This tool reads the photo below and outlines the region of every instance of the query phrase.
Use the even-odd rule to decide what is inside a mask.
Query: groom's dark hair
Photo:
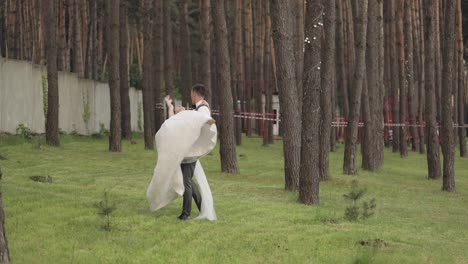
[[[206,89],[204,85],[202,84],[196,84],[192,87],[192,91],[197,93],[199,95],[204,98],[206,93]]]

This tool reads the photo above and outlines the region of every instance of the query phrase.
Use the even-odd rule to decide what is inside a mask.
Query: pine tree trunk
[[[412,151],[417,151],[419,148],[419,140],[417,130],[415,126],[416,115],[416,111],[418,103],[416,93],[415,87],[417,87],[415,83],[416,78],[414,69],[415,67],[414,52],[413,29],[413,16],[412,5],[415,3],[412,1],[405,1],[404,6],[405,17],[404,20],[405,47],[406,73],[406,77],[408,92],[409,100],[409,123],[411,126],[409,127],[411,136]]]
[[[343,168],[344,174],[351,175],[356,175],[358,171],[357,168],[357,140],[359,116],[361,105],[361,99],[363,86],[365,75],[366,41],[367,39],[367,25],[368,17],[367,19],[368,0],[360,0],[360,12],[356,12],[355,23],[356,66],[353,83],[353,91],[351,98],[350,112],[346,135],[344,160],[344,164]]]
[[[428,178],[433,179],[439,179],[441,176],[441,172],[439,152],[439,140],[437,130],[437,124],[436,117],[437,113],[436,92],[436,72],[435,74],[436,62],[435,57],[436,53],[437,29],[437,20],[436,16],[437,12],[437,0],[426,0],[424,7],[424,15],[425,21],[424,25],[425,29],[424,39],[425,47],[425,92],[426,98],[425,102],[426,124],[427,148]]]
[[[43,43],[44,39],[42,36],[43,26],[40,9],[41,5],[40,4],[40,0],[33,0],[33,12],[35,19],[35,23],[36,23],[34,35],[33,58],[33,63],[38,64],[42,64],[42,55],[45,48],[43,48]]]
[[[171,1],[165,0],[163,1],[164,19],[164,27],[163,25],[164,31],[163,30],[164,38],[164,68],[165,66],[164,74],[165,86],[167,94],[174,98],[174,93],[173,80],[174,76],[173,53],[172,28],[171,9]]]
[[[61,71],[65,70],[65,55],[66,43],[65,18],[65,14],[66,10],[65,7],[64,0],[58,0],[58,19],[59,19],[57,24],[58,30],[58,37],[57,41],[58,45],[57,58],[57,66],[59,71]]]
[[[238,96],[237,66],[236,57],[236,36],[235,38],[236,30],[235,26],[236,14],[236,5],[235,1],[223,0],[225,3],[225,8],[226,22],[228,34],[228,40],[229,49],[230,65],[231,83],[234,113],[235,116],[240,115],[241,110],[240,99]],[[234,117],[234,127],[235,133],[236,145],[241,145],[242,141],[242,118],[239,117]]]
[[[82,47],[82,43],[81,36],[82,38],[81,21],[81,1],[79,0],[72,0],[74,1],[73,16],[73,22],[74,34],[73,51],[74,57],[73,61],[74,63],[73,71],[77,73],[78,77],[82,78],[84,76],[83,65]]]
[[[191,99],[190,95],[192,83],[192,66],[191,51],[190,34],[188,24],[188,18],[187,9],[188,7],[187,0],[179,0],[180,20],[180,46],[182,57],[181,81],[182,105],[186,107],[191,105]]]
[[[6,41],[7,37],[6,24],[5,22],[7,21],[6,16],[6,2],[8,1],[2,1],[0,4],[0,56],[2,57],[6,57],[7,52],[6,51],[6,46],[7,48]]]
[[[272,75],[271,82],[271,91],[268,96],[270,97],[269,100],[269,108],[272,114],[274,113],[273,106],[273,94],[279,95],[278,82],[278,81],[276,69],[277,62],[276,62],[274,42],[273,39],[272,27],[271,16],[271,12],[269,16],[269,20],[270,36],[270,45],[271,49],[270,53],[271,59],[271,69]],[[270,122],[268,128],[268,135],[269,143],[274,145],[274,141],[275,137],[273,129],[273,122]],[[282,136],[281,132],[282,122],[278,122],[278,128],[280,136]],[[279,114],[279,112],[274,116],[275,120]],[[267,9],[270,10],[270,8]]]
[[[330,141],[330,136],[332,128],[332,92],[335,88],[334,83],[336,69],[335,58],[336,50],[335,45],[336,15],[335,0],[327,0],[323,12],[328,15],[323,17],[324,22],[325,34],[324,40],[325,46],[321,47],[322,54],[321,63],[322,61],[321,79],[320,102],[321,114],[320,118],[321,120],[320,125],[319,171],[320,169],[319,177],[322,181],[329,177],[329,163]],[[316,25],[320,21],[315,21],[307,25],[308,27]],[[316,29],[314,28],[312,34],[308,34],[308,37],[312,35],[315,37],[317,34],[315,33]],[[318,26],[316,30],[322,30],[322,27]],[[320,12],[320,4],[317,6]],[[320,49],[316,51],[320,54]],[[310,109],[310,105],[306,107]],[[307,113],[303,112],[303,116]]]
[[[400,156],[405,158],[408,154],[407,147],[406,133],[407,129],[405,125],[406,124],[407,108],[407,91],[405,61],[405,48],[403,28],[404,14],[404,0],[397,0],[396,5],[396,34],[397,48],[399,71],[399,99],[400,97],[399,104],[400,111],[399,116],[399,120],[400,126],[396,129],[399,129]]]
[[[272,95],[273,89],[272,84],[273,84],[272,80],[273,78],[272,74],[273,72],[271,60],[271,32],[270,9],[270,1],[263,1],[263,6],[264,14],[263,18],[265,26],[264,43],[264,51],[263,72],[263,76],[265,83],[264,89],[265,99],[265,105],[264,110],[268,119],[273,118],[272,113],[273,113],[272,104]],[[270,120],[264,121],[265,130],[263,133],[263,145],[266,146],[270,144],[270,140],[269,135],[274,131],[271,131],[273,122]]]
[[[398,51],[396,43],[397,37],[396,5],[396,1],[400,0],[390,0],[390,36],[391,45],[390,43],[391,60],[390,62],[392,66],[391,73],[392,78],[391,89],[392,115],[392,124],[397,124],[400,120],[400,116],[399,109],[400,107],[399,102],[400,80],[400,76],[398,56]],[[392,138],[393,152],[399,152],[400,146],[400,129],[396,126],[391,127],[392,134]]]
[[[121,113],[121,118],[122,138],[127,140],[132,138],[131,123],[130,99],[129,96],[129,70],[128,47],[128,43],[129,39],[128,32],[128,21],[127,23],[128,4],[127,0],[121,0],[120,5],[120,16],[119,20],[120,24],[119,36],[120,42],[120,68],[119,66],[120,74],[120,91]]]
[[[340,103],[342,111],[341,112],[342,115],[347,118],[349,114],[348,86],[347,72],[345,54],[345,36],[343,8],[343,1],[336,1],[336,5],[337,13],[336,11],[337,19],[336,39],[337,73],[337,80],[338,90],[341,91],[341,97]]]
[[[82,0],[83,2],[83,46],[85,51],[84,56],[85,54],[85,58],[84,75],[86,79],[90,79],[92,75],[92,58],[91,49],[93,45],[92,42],[93,42],[92,35],[92,26],[90,18],[90,10],[91,2],[90,4],[88,0]]]
[[[435,72],[436,94],[436,119],[438,124],[442,124],[443,120],[441,120],[442,114],[441,96],[442,86],[442,75],[441,77],[442,71],[442,48],[441,44],[442,36],[442,24],[440,19],[443,14],[441,11],[442,8],[441,3],[442,0],[439,0],[436,2],[437,6],[435,9],[436,13],[434,17],[436,23],[436,27],[434,28],[436,32],[435,49]]]
[[[457,53],[456,60],[458,64],[458,80],[457,78],[458,86],[458,101],[456,102],[458,111],[458,118],[457,123],[461,126],[458,130],[458,140],[460,152],[460,157],[467,157],[466,140],[466,128],[462,127],[465,125],[465,86],[464,77],[465,73],[463,56],[464,54],[463,49],[464,47],[463,42],[463,38],[462,23],[463,25],[462,15],[461,0],[457,0],[457,26]]]
[[[257,0],[255,9],[256,11],[256,18],[255,49],[255,73],[256,77],[255,88],[255,100],[256,112],[264,114],[263,104],[262,100],[263,96],[263,89],[265,84],[264,75],[264,65],[263,67],[264,59],[264,37],[265,31],[263,13],[264,11],[262,2],[267,0]],[[261,136],[264,129],[263,124],[263,120],[257,119],[256,126],[257,135]]]
[[[245,98],[243,98],[245,102],[245,111],[251,114],[252,110],[252,91],[253,81],[255,77],[255,72],[253,61],[253,29],[252,6],[252,0],[243,0],[243,22],[244,43],[245,65],[245,78],[246,82],[244,94],[245,94]],[[252,132],[252,119],[246,117],[245,122],[245,130],[247,136],[251,136]]]
[[[2,1],[1,3],[0,1],[0,57],[6,57],[5,43],[5,39],[6,35],[4,31],[5,31],[5,27],[4,23],[5,21],[5,17],[6,1]]]
[[[151,12],[153,4],[153,0],[143,0],[143,9],[142,13],[143,17],[143,35],[144,39],[143,41],[144,45],[143,58],[143,78],[142,82],[143,104],[144,128],[144,133],[145,149],[154,149],[154,130],[153,132],[154,112],[153,110],[154,104],[153,100],[154,96],[152,87],[153,81],[153,58],[152,47],[153,49],[152,33]]]
[[[8,1],[7,2],[7,16],[8,16],[6,25],[7,33],[7,56],[8,58],[17,59],[17,49],[19,45],[18,44],[17,39],[16,28],[17,28],[16,24],[17,18],[16,20],[17,14],[17,6],[16,2],[19,2],[19,0],[10,0]]]
[[[275,0],[270,2],[270,6],[273,36],[273,43],[275,52],[276,66],[276,72],[281,114],[281,122],[283,130],[283,146],[284,158],[285,190],[297,190],[299,185],[299,181],[301,149],[301,119],[297,107],[297,98],[298,98],[295,78],[294,43],[293,33],[294,23],[292,19],[293,8],[286,1],[280,0]]]
[[[380,168],[383,164],[384,153],[383,131],[382,122],[383,124],[383,117],[382,113],[383,107],[382,89],[383,78],[381,66],[383,58],[380,53],[384,45],[382,33],[383,23],[382,13],[383,11],[383,4],[376,1],[371,1],[368,8],[367,51],[367,84],[363,88],[362,102],[363,118],[365,126],[362,128],[363,134],[361,138],[362,158],[362,167],[366,170],[374,171]]]
[[[14,58],[18,60],[21,60],[21,49],[22,45],[21,40],[21,2],[23,1],[17,0],[15,2],[16,7],[15,8],[15,20],[14,25],[15,23],[14,39],[15,47],[13,47],[14,53]]]
[[[345,46],[346,50],[345,54],[347,71],[347,79],[348,87],[346,92],[347,96],[346,97],[349,108],[350,110],[352,104],[351,99],[353,91],[349,88],[353,86],[355,68],[356,64],[355,63],[356,58],[355,57],[356,53],[355,52],[355,22],[353,18],[353,11],[351,7],[351,0],[345,0],[344,3],[345,30]],[[348,115],[346,116],[346,120],[349,121],[349,117],[350,113],[348,111]]]
[[[320,156],[324,150],[320,141],[320,126],[316,125],[323,121],[321,115],[321,90],[321,69],[322,29],[320,26],[323,20],[321,0],[313,0],[308,2],[306,6],[305,35],[307,37],[305,45],[304,64],[303,94],[302,125],[301,156],[299,191],[299,199],[301,203],[308,204],[319,204],[319,179],[323,170],[321,167]],[[330,127],[325,122],[322,127]],[[331,68],[330,71],[324,73],[329,75],[331,72]],[[329,90],[329,87],[323,87],[323,89]],[[324,50],[329,55],[330,51]],[[322,105],[327,104],[322,101]],[[324,93],[329,93],[325,90]]]
[[[212,56],[211,57],[211,62],[210,62],[212,69],[211,77],[212,89],[211,88],[212,93],[212,97],[211,108],[217,110],[219,110],[219,88],[217,63],[217,59],[215,55],[213,54],[216,54],[216,42],[214,38],[214,23],[212,18],[212,23],[210,23],[211,41],[211,48],[210,46]],[[217,121],[221,120],[220,119],[219,115],[214,115],[213,118]],[[213,6],[213,1],[215,1],[216,0],[211,0],[210,4]]]
[[[57,59],[57,44],[55,40],[56,38],[56,17],[54,13],[54,6],[47,4],[45,0],[41,1],[42,18],[44,22],[43,31],[43,36],[47,36],[45,39],[45,45],[47,60],[47,68],[48,98],[46,124],[46,140],[49,145],[54,146],[60,146],[59,131],[59,101],[58,82]]]
[[[304,62],[304,40],[305,38],[304,33],[305,19],[304,15],[305,9],[305,0],[294,0],[289,3],[293,6],[294,24],[294,54],[296,73],[296,82],[298,98],[297,102],[298,110],[301,116],[302,108],[302,98]],[[318,6],[317,8],[322,9],[322,6]]]
[[[234,55],[236,59],[235,65],[236,73],[236,79],[235,81],[236,85],[235,89],[237,93],[235,96],[237,100],[235,107],[237,114],[240,114],[244,109],[242,104],[245,99],[242,95],[243,95],[244,83],[245,77],[244,56],[242,22],[242,0],[235,0],[234,17]],[[242,142],[242,118],[235,118],[236,144],[241,146]]]
[[[390,147],[390,141],[389,132],[391,128],[386,124],[390,123],[389,108],[388,100],[391,98],[390,91],[391,93],[391,71],[392,65],[390,64],[391,58],[391,53],[390,42],[391,35],[390,14],[389,1],[384,1],[383,15],[384,17],[384,70],[384,87],[382,93],[383,99],[384,125],[384,147]]]
[[[219,80],[220,106],[220,116],[221,122],[220,133],[220,146],[221,168],[222,171],[228,173],[238,173],[238,168],[234,130],[233,108],[232,101],[231,77],[229,67],[230,67],[226,20],[224,4],[224,1],[213,1],[212,4],[215,39],[216,54]]]
[[[454,77],[454,66],[457,62],[456,58],[457,50],[453,48],[456,41],[456,17],[457,5],[456,1],[446,1],[445,12],[443,47],[443,71],[442,75],[443,79],[442,98],[442,115],[443,121],[441,124],[442,144],[443,162],[443,185],[442,190],[449,192],[455,191],[455,173],[454,169],[455,147],[453,121],[453,107],[452,100],[453,86],[457,80]]]
[[[265,40],[264,49],[264,73],[265,87],[264,91],[265,97],[265,113],[268,113],[267,118],[273,118],[273,104],[272,100],[273,98],[274,82],[272,56],[272,35],[271,28],[270,9],[270,5],[269,1],[263,1],[264,9],[264,21],[265,27],[264,42]],[[265,146],[273,143],[273,121],[267,120],[265,123],[265,128],[266,130],[263,135],[263,145]]]
[[[425,95],[425,68],[424,63],[425,59],[424,54],[425,54],[424,49],[425,49],[424,42],[424,26],[422,22],[423,17],[422,12],[422,0],[417,0],[414,4],[415,8],[415,12],[414,10],[416,24],[415,28],[416,34],[415,42],[414,43],[418,45],[414,47],[417,51],[419,68],[418,66],[418,82],[418,99],[419,103],[418,108],[418,123],[419,125],[418,130],[420,142],[419,147],[419,154],[425,154],[426,150],[425,146],[426,144],[425,129],[422,125],[425,119],[424,117]]]
[[[119,62],[120,64],[119,41],[119,30],[120,26],[119,21],[119,14],[120,0],[106,0],[105,8],[106,10],[107,30],[107,35],[106,40],[108,56],[110,98],[111,112],[109,143],[109,150],[112,152],[121,152],[121,118],[120,85]]]
[[[385,122],[383,114],[384,107],[386,95],[384,80],[385,72],[385,36],[383,16],[384,3],[379,1],[378,3],[377,24],[378,33],[377,42],[379,43],[378,48],[379,60],[378,67],[378,88],[375,92],[376,99],[371,101],[373,101],[373,107],[374,111],[371,113],[375,120],[374,132],[376,143],[376,166],[379,168],[383,166],[384,162],[384,149],[385,145],[384,126]]]
[[[96,1],[91,1],[91,6],[90,10],[91,14],[90,16],[91,22],[92,39],[93,39],[91,50],[92,50],[92,79],[94,80],[98,80],[98,74],[99,52],[99,47],[98,30],[98,26],[97,5]]]
[[[211,35],[211,26],[210,26],[212,18],[211,17],[211,7],[210,0],[200,0],[199,7],[201,11],[200,21],[201,29],[201,59],[201,68],[202,82],[206,88],[206,93],[205,100],[211,105],[212,92],[211,74],[211,44],[212,40]]]
[[[164,74],[164,58],[163,49],[164,45],[163,32],[163,6],[162,1],[154,0],[154,21],[153,34],[154,48],[153,52],[154,60],[153,58],[154,66],[154,118],[155,125],[154,130],[155,134],[159,130],[165,119],[164,112],[163,88]]]
[[[23,39],[23,59],[26,60],[30,61],[31,59],[31,43],[30,39],[31,33],[31,27],[29,21],[30,21],[29,10],[29,1],[25,1],[23,4],[22,9],[22,13]],[[55,8],[58,8],[58,3],[55,3]],[[58,12],[55,13],[58,14]]]

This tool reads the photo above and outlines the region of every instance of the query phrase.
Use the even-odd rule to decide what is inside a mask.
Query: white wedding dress
[[[211,117],[196,111],[183,111],[166,120],[161,127],[155,136],[158,155],[157,162],[152,179],[147,190],[147,197],[151,211],[156,211],[166,206],[172,201],[184,193],[183,177],[180,165],[183,159],[198,159],[212,151],[216,144],[217,136],[217,130],[215,124],[210,125]],[[202,200],[200,215],[196,219],[216,220],[216,216],[211,191],[203,169],[199,160],[195,166],[194,177],[198,185]]]

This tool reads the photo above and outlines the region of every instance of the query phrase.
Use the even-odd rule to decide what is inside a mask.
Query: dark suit
[[[193,176],[197,160],[194,161],[187,161],[181,164],[181,168],[183,176],[183,181],[185,190],[183,196],[183,206],[182,215],[190,216],[191,212],[192,202],[192,196],[199,210],[201,210],[201,196],[196,185],[193,181]],[[197,112],[200,107],[209,107],[206,105],[202,104],[197,107],[193,107]]]

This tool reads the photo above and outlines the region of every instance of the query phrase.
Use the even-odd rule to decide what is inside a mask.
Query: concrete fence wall
[[[7,60],[0,57],[0,132],[14,134],[19,124],[23,124],[30,128],[33,133],[45,133],[44,95],[43,88],[43,79],[46,80],[46,67],[35,65],[25,61]],[[65,72],[59,72],[58,80],[59,92],[59,128],[68,133],[75,132],[79,134],[86,135],[98,132],[102,123],[108,130],[110,121],[110,97],[108,84],[79,78],[76,74]],[[133,132],[139,130],[139,121],[143,127],[142,96],[141,91],[130,87],[131,123]],[[89,114],[89,122],[85,122],[83,117],[85,112]]]

